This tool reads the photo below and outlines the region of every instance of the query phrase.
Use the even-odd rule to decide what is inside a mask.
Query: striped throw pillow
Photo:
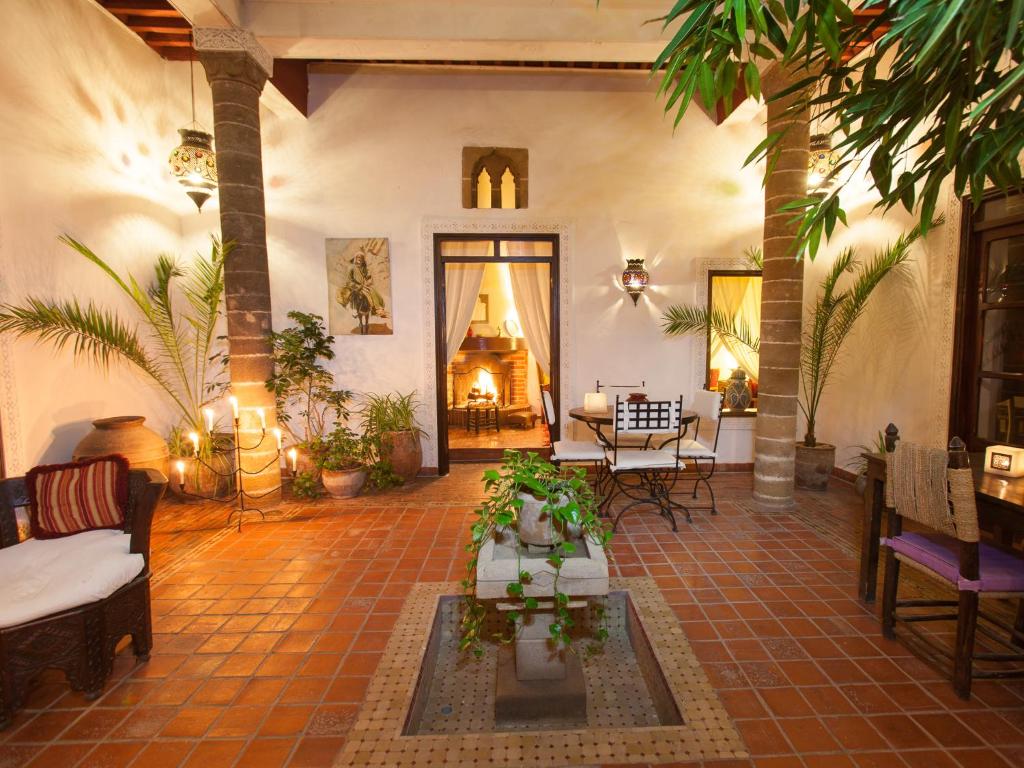
[[[128,460],[119,454],[92,458],[66,464],[37,466],[26,474],[26,484],[30,505],[30,522],[33,536],[40,539],[57,538],[95,529],[123,529],[128,498]]]

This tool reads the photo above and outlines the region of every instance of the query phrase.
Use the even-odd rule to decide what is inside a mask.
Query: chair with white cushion
[[[711,514],[717,514],[714,493],[709,481],[715,470],[717,458],[717,448],[720,434],[723,394],[715,391],[701,390],[694,394],[691,410],[697,413],[698,417],[694,423],[694,436],[690,438],[684,437],[677,443],[676,452],[680,458],[692,461],[698,477],[694,482],[692,497],[697,498],[698,485],[703,482],[709,493],[711,502],[710,510]],[[713,444],[709,445],[700,439],[700,425],[709,421],[715,424]]]
[[[671,490],[685,464],[674,450],[624,447],[624,438],[672,433],[677,444],[682,438],[682,397],[675,400],[629,402],[617,396],[615,404],[615,431],[613,446],[606,450],[605,469],[610,479],[610,492],[603,504],[603,513],[610,513],[613,501],[621,496],[629,500],[618,513],[613,524],[614,530],[625,513],[634,507],[642,505],[657,505],[660,514],[671,522],[673,532],[677,530],[673,508],[684,510],[688,521],[692,521],[689,510],[683,505],[671,499]]]
[[[151,518],[166,485],[166,478],[154,469],[127,470],[123,523],[119,527],[88,530],[52,538],[32,538],[19,542],[17,513],[30,505],[27,478],[0,479],[0,626],[0,730],[10,724],[14,712],[21,707],[35,678],[46,669],[62,669],[72,689],[84,691],[87,699],[98,698],[111,671],[117,645],[123,636],[130,635],[136,658],[147,660],[152,644],[149,581],[149,545]]]
[[[549,460],[558,467],[563,463],[583,463],[595,465],[596,479],[595,485],[600,488],[604,454],[604,450],[596,441],[559,440],[552,442],[552,453]],[[554,409],[552,397],[550,391],[544,390],[542,394],[542,398],[545,420],[549,427],[554,423]]]

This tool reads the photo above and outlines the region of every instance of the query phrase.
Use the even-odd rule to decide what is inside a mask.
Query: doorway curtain
[[[510,263],[509,269],[515,306],[526,341],[543,373],[550,378],[551,372],[551,322],[550,299],[550,271],[544,264],[520,264]],[[539,255],[538,246],[550,247],[548,243],[537,243],[530,241],[501,242],[502,256],[511,257],[526,257]]]
[[[445,269],[446,339],[446,361],[449,365],[458,352],[470,326],[484,276],[485,263],[466,263],[464,264],[447,264]],[[472,244],[452,243],[448,247],[467,245]]]

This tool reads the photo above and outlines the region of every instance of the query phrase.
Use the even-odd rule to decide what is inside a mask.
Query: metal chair
[[[677,530],[673,508],[684,510],[688,522],[692,522],[689,508],[671,499],[670,494],[680,472],[686,466],[675,452],[663,449],[627,448],[620,445],[621,438],[630,435],[653,435],[674,432],[676,444],[682,439],[682,396],[676,401],[655,401],[629,402],[617,397],[615,405],[615,430],[613,446],[605,454],[605,471],[613,488],[601,506],[604,513],[610,512],[612,502],[621,495],[631,500],[617,515],[613,524],[613,531],[626,511],[641,504],[652,504],[658,507],[661,515],[670,521],[673,532]]]
[[[699,415],[694,423],[694,436],[690,438],[683,437],[678,443],[675,450],[679,458],[692,460],[697,475],[691,496],[696,499],[699,484],[703,482],[711,498],[710,514],[718,514],[713,489],[709,481],[715,472],[717,457],[717,448],[720,434],[723,399],[722,393],[704,390],[700,390],[693,395],[692,410]],[[711,421],[715,424],[714,439],[710,447],[700,440],[700,427],[703,420]],[[711,462],[706,472],[702,469],[701,462]]]
[[[604,449],[595,441],[558,440],[552,442],[552,453],[550,459],[551,463],[559,467],[563,463],[586,463],[595,465],[595,490],[600,490],[603,480]],[[542,399],[545,421],[549,426],[554,423],[554,408],[551,393],[546,390],[542,390]]]
[[[888,517],[888,537],[881,540],[887,551],[882,613],[883,635],[893,639],[897,621],[934,652],[953,661],[953,687],[958,696],[968,700],[973,678],[1024,677],[1024,667],[1005,670],[974,669],[974,661],[1024,662],[1024,633],[997,618],[979,613],[979,596],[1019,599],[1024,597],[1024,558],[980,542],[974,484],[963,441],[953,438],[948,451],[906,443],[897,444],[898,432],[892,424],[887,431],[885,500]],[[898,582],[902,563],[957,590],[958,600],[923,599],[897,600]],[[953,654],[914,627],[918,621],[956,620],[957,628]],[[976,653],[974,649],[976,632],[1007,648],[1005,653]],[[956,612],[926,614],[897,612],[907,607],[956,607]],[[926,533],[903,533],[902,518],[908,518],[932,530]],[[989,627],[988,623],[1008,633],[1009,641]],[[979,624],[979,614],[987,624]]]

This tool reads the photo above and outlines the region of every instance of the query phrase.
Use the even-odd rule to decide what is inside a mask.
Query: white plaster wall
[[[860,445],[873,445],[878,432],[893,422],[906,440],[945,446],[949,419],[949,393],[952,359],[952,329],[960,211],[944,191],[940,198],[937,215],[944,212],[947,220],[912,247],[911,262],[899,273],[891,274],[873,292],[867,308],[848,339],[820,406],[816,433],[819,440],[837,445],[837,466],[851,470],[850,461],[861,453]],[[863,167],[853,178],[844,197],[851,227],[839,229],[823,254],[805,266],[805,303],[812,303],[824,275],[841,249],[852,245],[863,262],[915,225],[917,219],[899,206],[884,214],[873,208],[878,196],[869,190]]]
[[[0,214],[0,302],[20,302],[27,296],[91,299],[133,315],[99,269],[56,240],[64,232],[86,243],[122,273],[130,270],[144,280],[158,252],[179,250],[182,217],[196,218],[193,205],[166,173],[167,155],[177,143],[176,129],[188,123],[188,65],[165,63],[96,4],[82,0],[41,0],[5,4],[5,22],[0,28]],[[172,410],[144,379],[122,366],[107,376],[64,351],[33,342],[0,339],[0,410],[8,471],[14,474],[38,462],[67,460],[75,443],[88,431],[90,419],[136,413],[163,434],[171,424]],[[217,224],[215,204],[201,217],[208,228]],[[199,75],[198,97],[207,105],[210,99]]]
[[[424,254],[420,245],[422,221],[440,217],[517,223],[558,222],[573,231],[570,278],[573,335],[563,369],[575,405],[597,380],[628,383],[643,378],[655,395],[675,396],[691,388],[691,339],[668,339],[660,332],[659,315],[671,302],[694,301],[697,259],[735,253],[760,239],[763,206],[758,169],[740,170],[743,158],[764,132],[757,122],[716,127],[698,110],[692,110],[675,132],[645,77],[451,72],[410,74],[377,70],[312,76],[309,123],[282,121],[264,112],[265,177],[275,327],[282,325],[290,308],[326,314],[328,297],[324,279],[323,238],[371,235],[390,237],[395,315],[393,337],[338,337],[335,369],[340,385],[359,390],[424,390],[433,361],[425,358],[424,334],[432,334],[432,308],[423,301]],[[530,152],[530,208],[518,211],[461,209],[461,148],[465,145],[525,146]],[[653,286],[635,308],[617,282],[628,257],[645,257]],[[426,464],[437,462],[433,444],[429,446]],[[433,422],[433,403],[424,410]]]

